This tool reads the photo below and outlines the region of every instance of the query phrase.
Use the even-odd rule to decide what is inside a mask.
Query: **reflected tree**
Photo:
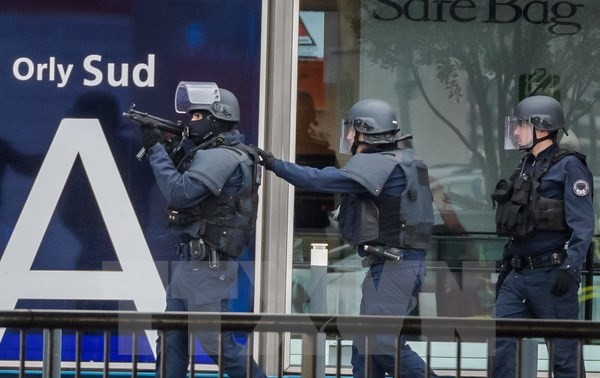
[[[489,193],[498,177],[507,176],[514,168],[518,155],[506,153],[503,148],[503,134],[504,117],[512,112],[519,99],[519,77],[542,67],[560,77],[560,100],[565,108],[568,128],[573,129],[594,125],[590,115],[598,111],[600,96],[600,71],[594,67],[600,50],[600,30],[593,21],[598,14],[593,5],[576,14],[583,29],[574,35],[553,35],[545,25],[520,22],[505,24],[481,22],[486,18],[481,16],[472,22],[456,22],[410,21],[405,18],[392,19],[382,12],[393,10],[388,6],[383,9],[382,2],[362,1],[362,17],[351,21],[364,54],[383,68],[391,71],[404,70],[409,72],[416,91],[445,126],[452,130],[472,156],[472,163],[483,170]],[[471,122],[467,127],[458,124],[440,110],[439,100],[444,97],[466,105],[471,111]],[[595,129],[581,130],[591,143],[589,151],[595,151]],[[531,94],[545,94],[542,86],[533,89]],[[438,85],[430,86],[432,73],[438,79]],[[591,156],[592,164],[596,163],[596,156]]]

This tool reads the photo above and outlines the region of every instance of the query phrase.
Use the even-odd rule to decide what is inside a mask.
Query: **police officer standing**
[[[238,269],[238,258],[249,243],[254,234],[258,197],[257,157],[242,144],[243,136],[235,127],[241,116],[238,101],[231,92],[212,83],[194,82],[181,82],[176,90],[176,112],[190,114],[192,118],[183,137],[191,140],[194,146],[176,166],[165,148],[162,132],[155,128],[142,124],[142,140],[159,187],[169,205],[169,228],[182,239],[178,249],[180,261],[175,268],[168,288],[166,311],[217,312],[228,312],[231,287],[237,281]],[[169,331],[166,336],[166,378],[185,378],[189,361],[188,331]],[[222,369],[231,377],[247,377],[247,349],[236,342],[231,332],[223,332],[222,337],[223,348]],[[219,355],[219,332],[199,332],[195,334],[206,354],[216,363]],[[254,361],[249,369],[251,377],[266,377]],[[180,144],[173,149],[179,150]]]
[[[425,256],[429,243],[433,221],[432,196],[429,186],[427,166],[416,158],[412,149],[399,149],[399,142],[413,136],[402,134],[398,126],[395,112],[385,101],[369,99],[356,103],[350,110],[341,135],[341,152],[351,152],[353,156],[342,170],[332,166],[320,169],[302,166],[277,159],[269,152],[257,149],[265,167],[292,184],[307,190],[342,194],[338,220],[343,239],[357,248],[358,253],[363,257],[363,265],[369,269],[362,285],[362,295],[360,314],[375,315],[406,316],[415,307],[425,272]],[[427,368],[424,362],[401,337],[401,372],[395,372],[396,343],[399,335],[369,336],[369,363],[365,363],[365,338],[361,336],[354,338],[352,360],[354,377],[383,378],[387,372],[390,376],[415,377],[425,377]],[[366,372],[366,366],[370,366],[370,372]]]
[[[492,196],[496,205],[497,234],[510,237],[505,247],[504,256],[497,285],[497,300],[494,316],[499,318],[579,319],[578,289],[581,279],[581,268],[592,239],[594,228],[594,215],[592,203],[592,175],[586,164],[585,156],[575,152],[559,148],[556,141],[559,130],[566,128],[563,110],[559,102],[548,96],[533,96],[523,100],[517,106],[515,115],[507,118],[505,133],[505,148],[527,151],[517,169],[508,180],[499,181]],[[585,377],[578,340],[555,339],[553,344],[554,377]],[[516,343],[514,339],[498,338],[496,342],[493,370],[493,377],[511,378],[515,376],[516,354]]]

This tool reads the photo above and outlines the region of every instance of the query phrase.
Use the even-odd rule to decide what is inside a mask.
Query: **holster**
[[[207,243],[203,239],[199,238],[197,239],[193,239],[186,243],[180,243],[178,247],[178,252],[181,256],[185,256],[187,260],[204,261],[209,261],[209,268],[214,269],[219,267],[220,263],[219,253],[217,249]]]
[[[366,257],[365,256],[361,262],[363,267],[368,267],[378,262],[381,262],[386,260],[401,261],[403,258],[403,253],[401,249],[392,247],[382,246],[376,246],[364,245],[363,248],[368,253]]]
[[[195,260],[199,261],[206,260],[208,255],[207,246],[203,239],[199,238],[200,239],[193,239],[186,243],[180,243],[178,247],[178,253],[183,256],[186,256],[190,260]]]
[[[205,259],[207,254],[207,250],[206,245],[202,239],[193,239],[189,242],[190,246],[190,258],[194,260],[203,260]]]

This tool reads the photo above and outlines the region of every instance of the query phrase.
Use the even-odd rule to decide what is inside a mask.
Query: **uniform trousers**
[[[238,265],[237,261],[227,260],[220,262],[220,266],[215,269],[210,268],[207,261],[181,261],[175,268],[172,281],[168,288],[166,311],[188,312],[228,312],[232,284],[236,282]],[[218,363],[220,326],[216,326],[214,330],[208,330],[204,329],[196,331],[190,329],[186,331],[172,330],[166,333],[166,378],[185,378],[189,363],[189,342],[188,331],[192,333],[199,342],[204,352],[214,364]],[[247,348],[236,342],[233,332],[223,332],[220,340],[223,344],[222,367],[224,372],[231,378],[240,378],[247,377]],[[251,377],[258,378],[267,378],[252,359]],[[160,361],[160,348],[156,347],[159,353],[156,361]],[[160,338],[156,345],[160,346]],[[156,371],[160,371],[159,363]]]
[[[577,320],[579,315],[578,284],[574,281],[564,296],[556,296],[551,293],[552,286],[556,277],[560,272],[560,267],[548,267],[545,268],[514,270],[507,276],[499,292],[494,312],[494,318],[517,318]],[[554,378],[574,378],[586,376],[582,370],[578,376],[578,364],[582,367],[580,352],[577,339],[553,339],[554,361]],[[495,354],[493,358],[493,378],[508,378],[515,377],[516,355],[516,340],[512,338],[497,338],[495,344]]]
[[[415,308],[425,273],[424,254],[414,260],[392,261],[390,260],[372,265],[367,273],[362,285],[362,296],[360,310],[360,314],[375,315],[406,316]],[[368,346],[370,373],[369,378],[383,378],[386,373],[390,376],[396,376],[395,371],[396,343],[399,345],[401,358],[401,376],[415,378],[425,377],[427,368],[425,363],[417,353],[413,351],[407,343],[405,337],[400,335],[368,335]],[[353,374],[355,378],[365,377],[365,337],[360,335],[354,338],[352,353]],[[432,371],[430,377],[437,377]]]

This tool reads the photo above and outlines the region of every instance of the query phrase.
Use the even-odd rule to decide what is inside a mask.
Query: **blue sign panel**
[[[241,120],[238,126],[249,144],[256,144],[258,132],[261,0],[200,1],[83,0],[19,0],[0,4],[0,187],[0,274],[3,280],[0,290],[0,308],[163,311],[165,304],[165,286],[169,278],[169,262],[177,257],[174,248],[178,241],[167,231],[166,202],[158,190],[147,161],[139,161],[134,157],[142,145],[139,127],[121,115],[134,103],[137,109],[174,121],[188,121],[174,110],[175,89],[180,81],[214,82],[236,94],[241,107]],[[249,260],[241,270],[234,310],[252,311],[253,251],[248,249],[242,258]],[[103,335],[86,334],[83,340],[83,361],[102,361]],[[7,329],[1,334],[0,359],[18,359],[18,334]],[[41,332],[27,338],[28,359],[41,359]],[[63,341],[65,359],[73,359],[73,335],[66,331]],[[148,338],[141,346],[146,361],[153,361],[154,339]],[[111,348],[111,361],[120,361],[132,358],[119,353],[119,348]]]

